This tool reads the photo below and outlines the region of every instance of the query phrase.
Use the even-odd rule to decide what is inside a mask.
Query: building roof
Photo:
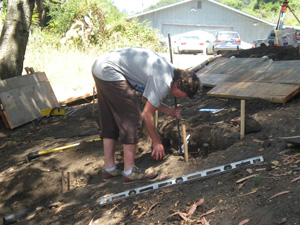
[[[274,23],[272,23],[268,21],[264,20],[249,14],[236,9],[221,3],[214,0],[206,0],[212,3],[228,9],[236,13],[240,14],[244,16],[255,20],[260,22],[268,24],[274,26]],[[127,18],[134,18],[149,14],[163,10],[168,8],[172,8],[172,7],[187,3],[188,2],[195,1],[193,0],[185,0],[183,1],[165,6],[149,11],[133,15],[132,15]]]

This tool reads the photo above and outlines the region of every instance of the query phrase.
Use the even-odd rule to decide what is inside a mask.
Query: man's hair
[[[198,93],[199,92],[201,87],[201,83],[199,79],[195,73],[191,71],[187,70],[175,69],[174,71],[174,75],[173,82],[175,82],[179,81],[179,89],[187,94],[190,99],[195,98]]]

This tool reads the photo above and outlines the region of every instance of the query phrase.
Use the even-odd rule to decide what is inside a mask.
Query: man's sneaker
[[[150,169],[144,170],[146,169],[141,169],[135,166],[132,168],[132,172],[128,175],[125,175],[123,171],[122,176],[123,183],[131,183],[143,180],[152,179],[156,177],[157,175],[157,171]]]
[[[109,172],[107,171],[103,168],[102,171],[102,180],[104,180],[104,181],[111,178],[118,176],[121,176],[122,174],[122,170],[118,168],[118,165],[117,168],[114,170]]]

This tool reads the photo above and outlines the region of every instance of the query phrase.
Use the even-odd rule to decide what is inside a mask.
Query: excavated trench
[[[186,130],[186,136],[190,135],[188,142],[188,149],[191,154],[198,156],[202,156],[210,153],[216,151],[223,150],[229,147],[240,140],[240,126],[239,115],[231,119],[231,113],[227,111],[223,111],[218,115],[213,115],[209,113],[201,114],[190,118],[189,120],[181,121],[181,124],[185,124]],[[167,147],[178,149],[179,137],[177,125],[176,120],[161,119],[158,124],[157,129],[163,143]],[[248,134],[252,132],[257,132],[261,130],[261,125],[255,120],[251,117],[247,115],[245,124],[246,129],[244,133]]]

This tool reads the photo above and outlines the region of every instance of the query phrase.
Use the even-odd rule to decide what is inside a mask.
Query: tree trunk
[[[0,44],[0,79],[4,80],[5,79],[13,77],[22,75],[24,58],[29,35],[30,28],[32,16],[35,0],[9,0],[7,10],[6,16],[1,35]]]

